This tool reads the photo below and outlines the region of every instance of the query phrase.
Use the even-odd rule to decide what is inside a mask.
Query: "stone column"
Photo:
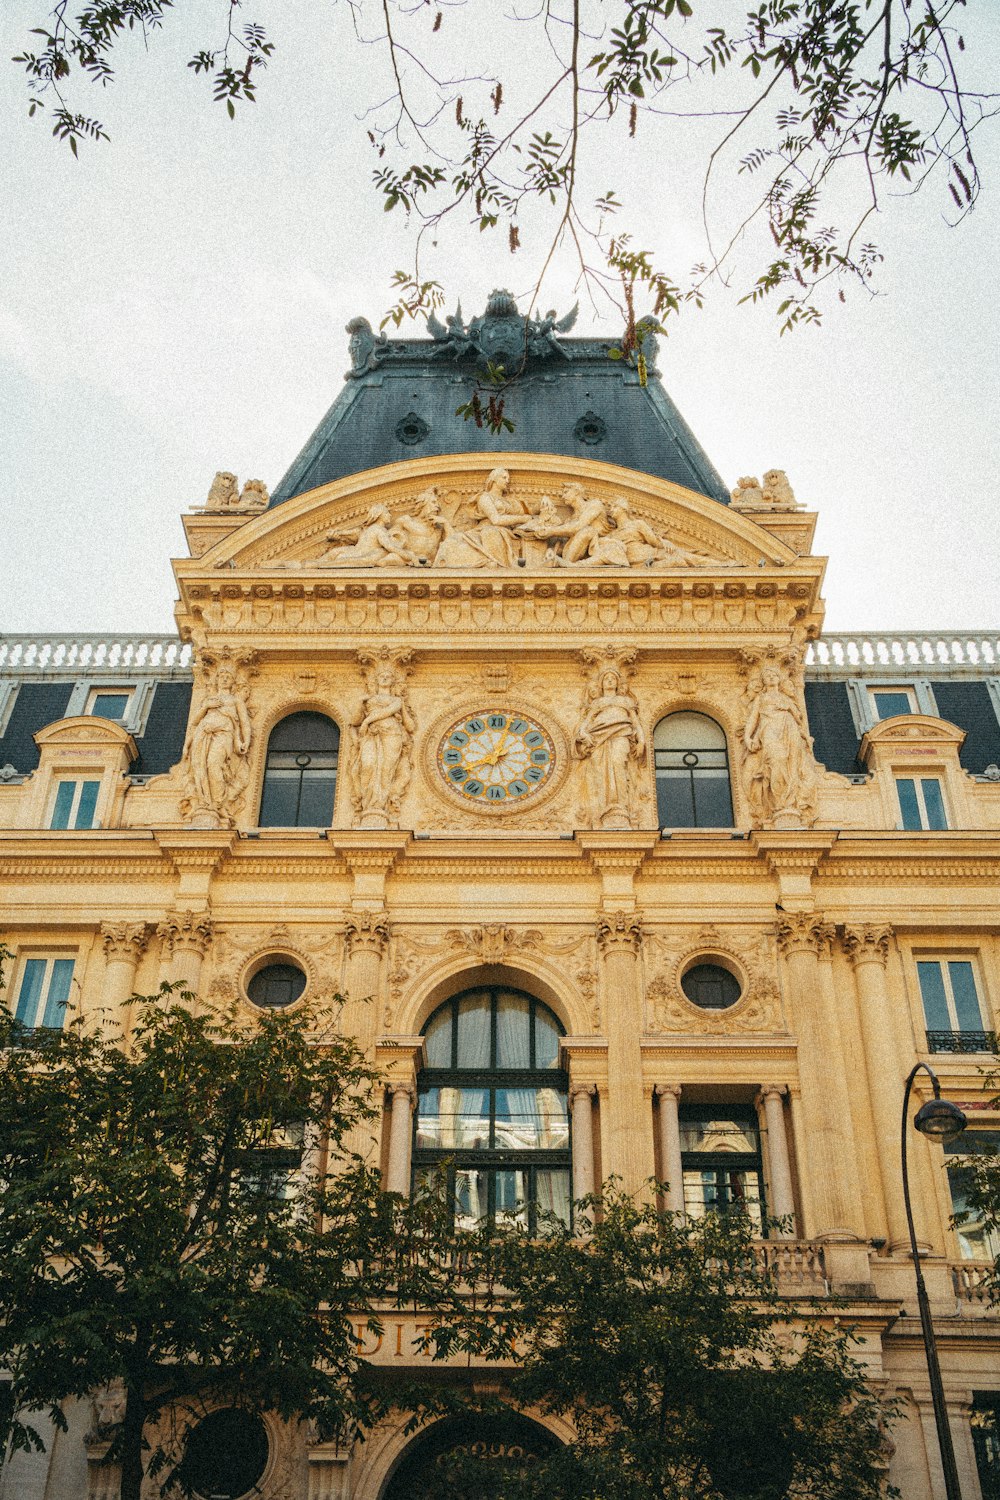
[[[187,910],[170,912],[157,928],[157,934],[161,938],[165,972],[163,977],[181,985],[198,997],[203,960],[212,939],[213,921],[208,911],[194,912]]]
[[[641,923],[633,913],[620,911],[608,913],[597,922],[596,934],[602,957],[602,984],[608,1044],[608,1113],[606,1175],[617,1175],[625,1192],[635,1194],[653,1174],[652,1141],[642,1083],[641,1024],[642,1004],[638,958],[642,939]]]
[[[131,1029],[131,1007],[127,1003],[134,992],[137,967],[148,942],[150,927],[148,923],[104,922],[100,929],[106,961],[106,966],[100,1001],[101,1019],[113,1029],[120,1029],[126,1039]]]
[[[763,1104],[767,1128],[770,1199],[769,1210],[773,1217],[791,1220],[789,1226],[778,1231],[777,1238],[796,1238],[794,1199],[783,1104],[786,1088],[772,1083],[761,1089],[759,1097]]]
[[[788,913],[778,924],[777,935],[786,965],[793,1027],[798,1043],[797,1053],[802,1109],[806,1124],[803,1167],[808,1173],[814,1223],[803,1225],[806,1236],[823,1239],[854,1240],[860,1237],[861,1225],[854,1222],[850,1191],[844,1179],[845,1141],[850,1139],[849,1102],[829,1064],[830,1053],[836,1048],[836,1017],[828,1013],[820,971],[819,953],[833,940],[835,929],[816,912]]]
[[[588,1196],[595,1191],[593,1136],[593,1102],[596,1092],[595,1085],[578,1083],[570,1086],[569,1097],[572,1115],[573,1198],[578,1200]]]
[[[891,1249],[908,1251],[909,1242],[900,1170],[900,1132],[903,1077],[894,1037],[886,975],[886,965],[892,928],[885,924],[862,924],[845,929],[843,945],[854,968],[870,1100],[876,1136],[876,1146]]]
[[[390,1086],[390,1098],[389,1151],[385,1185],[387,1191],[407,1195],[410,1189],[413,1090],[408,1083],[395,1083]]]
[[[658,1084],[654,1090],[659,1102],[659,1125],[661,1168],[661,1176],[667,1183],[665,1205],[668,1213],[684,1213],[683,1172],[678,1112],[681,1089],[677,1084]]]
[[[379,1021],[379,1005],[381,962],[389,940],[390,929],[386,910],[350,910],[345,917],[345,933],[348,955],[348,966],[346,986],[353,1032],[358,1043],[368,1058],[372,1058]]]

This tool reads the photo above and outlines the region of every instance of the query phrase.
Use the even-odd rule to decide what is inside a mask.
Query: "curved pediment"
[[[608,464],[526,453],[507,455],[466,455],[423,459],[364,472],[313,490],[251,519],[213,544],[198,561],[199,569],[234,568],[242,572],[351,575],[421,570],[436,573],[518,569],[606,571],[744,568],[793,564],[797,554],[752,520],[680,486]]]

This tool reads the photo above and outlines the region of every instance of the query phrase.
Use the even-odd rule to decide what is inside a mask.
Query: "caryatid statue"
[[[584,712],[575,734],[574,751],[585,764],[589,811],[594,828],[625,829],[635,826],[639,799],[637,781],[646,753],[645,737],[639,718],[637,701],[629,690],[623,668],[613,659],[599,661],[588,685]],[[593,660],[592,653],[584,659]]]
[[[410,652],[359,653],[359,661],[369,664],[367,687],[360,709],[351,724],[349,745],[353,800],[360,827],[378,829],[397,826],[400,806],[412,773],[412,744],[416,723],[406,699],[406,665]]]

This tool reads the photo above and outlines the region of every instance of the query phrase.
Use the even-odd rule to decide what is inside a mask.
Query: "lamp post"
[[[930,1066],[917,1062],[906,1080],[902,1113],[901,1136],[901,1157],[903,1194],[916,1279],[917,1297],[947,1500],[962,1500],[929,1303],[918,1251],[910,1198],[907,1155],[909,1100],[915,1078],[919,1070],[926,1072],[933,1086],[934,1098],[923,1105],[914,1117],[913,1126],[925,1135],[943,1142],[961,1133],[966,1127],[966,1117],[956,1104],[941,1098],[939,1081]]]

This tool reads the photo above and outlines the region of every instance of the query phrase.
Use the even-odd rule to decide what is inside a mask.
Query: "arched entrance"
[[[442,1480],[443,1465],[450,1454],[466,1450],[480,1457],[484,1462],[516,1468],[531,1463],[559,1446],[558,1439],[544,1427],[520,1414],[511,1411],[499,1416],[472,1415],[448,1418],[434,1424],[410,1443],[384,1489],[381,1500],[440,1500],[445,1490]],[[449,1484],[447,1490],[452,1500],[466,1500]],[[482,1493],[482,1487],[469,1490],[469,1496]]]

